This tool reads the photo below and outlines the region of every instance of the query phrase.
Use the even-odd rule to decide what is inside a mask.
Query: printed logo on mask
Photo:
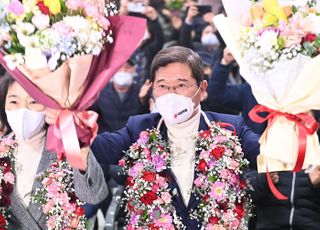
[[[178,116],[183,114],[187,112],[187,109],[185,109],[181,111],[175,114],[174,115],[175,120]]]

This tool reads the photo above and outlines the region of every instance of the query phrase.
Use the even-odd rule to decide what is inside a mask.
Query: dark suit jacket
[[[123,151],[128,149],[131,144],[137,140],[141,131],[157,127],[158,124],[161,117],[159,113],[154,113],[152,114],[148,114],[130,117],[126,126],[126,127],[114,133],[105,133],[98,135],[91,147],[92,150],[97,160],[102,167],[106,167],[110,164],[117,164],[124,154]],[[259,152],[259,146],[258,142],[259,136],[250,129],[244,125],[242,118],[239,116],[221,114],[210,112],[206,112],[206,114],[211,121],[221,121],[233,125],[240,139],[245,156],[250,162],[251,168],[256,168],[256,158]],[[172,190],[177,188],[178,196],[173,196],[173,202],[176,208],[177,213],[182,219],[189,230],[199,229],[197,221],[190,220],[189,215],[190,210],[196,208],[198,202],[194,194],[192,194],[187,207],[185,206],[178,186],[171,172],[169,170],[168,174],[171,178],[170,186]],[[208,128],[202,116],[201,117],[199,130],[207,130]],[[167,129],[164,123],[163,124],[160,131],[162,136],[167,140]]]

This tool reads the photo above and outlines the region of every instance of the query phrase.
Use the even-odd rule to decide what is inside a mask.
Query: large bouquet
[[[145,29],[145,20],[126,16],[111,16],[117,13],[113,1],[107,3],[103,0],[92,1],[86,0],[26,0],[22,1],[13,0],[0,2],[0,61],[14,78],[39,102],[49,107],[62,110],[54,127],[50,127],[48,135],[47,148],[56,151],[61,159],[66,154],[67,159],[74,167],[83,168],[80,156],[80,148],[77,135],[80,139],[80,145],[88,145],[95,135],[97,130],[96,121],[97,115],[92,112],[84,112],[97,98],[100,90],[107,84],[109,80],[121,65],[127,60],[137,47],[143,36]]]
[[[245,1],[237,3],[243,7],[237,10],[231,1],[225,0],[224,4],[228,17],[220,15],[214,18],[215,23],[226,43],[240,65],[241,74],[251,86],[254,95],[260,105],[256,106],[249,114],[250,118],[257,122],[269,121],[268,125],[260,140],[261,145],[258,160],[258,168],[259,172],[291,170],[298,171],[312,164],[320,165],[320,149],[318,139],[316,134],[317,124],[310,113],[310,109],[320,109],[320,78],[317,70],[320,65],[320,5],[315,1],[287,1],[280,5],[277,0],[264,0],[262,4]],[[267,117],[261,117],[259,112],[268,112]]]

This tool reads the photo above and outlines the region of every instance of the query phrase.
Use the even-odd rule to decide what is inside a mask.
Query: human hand
[[[226,47],[224,50],[223,54],[223,58],[221,60],[221,64],[224,65],[228,65],[235,60],[229,49]]]
[[[192,24],[193,18],[198,15],[199,11],[198,13],[198,9],[196,5],[194,4],[190,5],[190,6],[188,10],[187,15],[185,19],[185,22],[188,24]]]
[[[320,166],[315,166],[309,173],[309,177],[312,184],[313,185],[315,186],[320,184]]]
[[[45,120],[47,124],[51,125],[55,124],[56,121],[58,117],[61,110],[54,109],[48,108],[46,108],[44,112],[45,112]]]
[[[212,20],[214,16],[214,13],[212,12],[210,12],[203,15],[203,20],[208,23],[211,24],[213,24],[213,20]]]
[[[279,177],[278,172],[270,172],[269,174],[273,183],[276,184],[279,182]]]
[[[149,91],[150,91],[152,86],[152,82],[148,79],[147,79],[140,89],[139,95],[139,99],[142,104],[144,104],[148,95]]]
[[[145,14],[149,19],[153,21],[154,20],[157,18],[158,14],[156,10],[152,7],[150,6],[146,6],[145,10]]]
[[[119,15],[128,15],[128,2],[130,1],[126,0],[121,0],[120,2]]]

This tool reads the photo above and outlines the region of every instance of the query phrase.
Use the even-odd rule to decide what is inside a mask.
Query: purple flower
[[[11,13],[15,14],[17,16],[22,16],[20,15],[24,14],[25,10],[23,5],[20,1],[16,0],[12,0],[7,7],[7,10]]]
[[[150,135],[149,134],[147,131],[142,131],[139,136],[139,139],[137,141],[138,144],[142,145],[148,143]]]
[[[158,172],[162,171],[165,166],[166,162],[164,160],[161,156],[156,155],[156,156],[152,158],[152,163],[154,164],[155,168],[156,171]]]

